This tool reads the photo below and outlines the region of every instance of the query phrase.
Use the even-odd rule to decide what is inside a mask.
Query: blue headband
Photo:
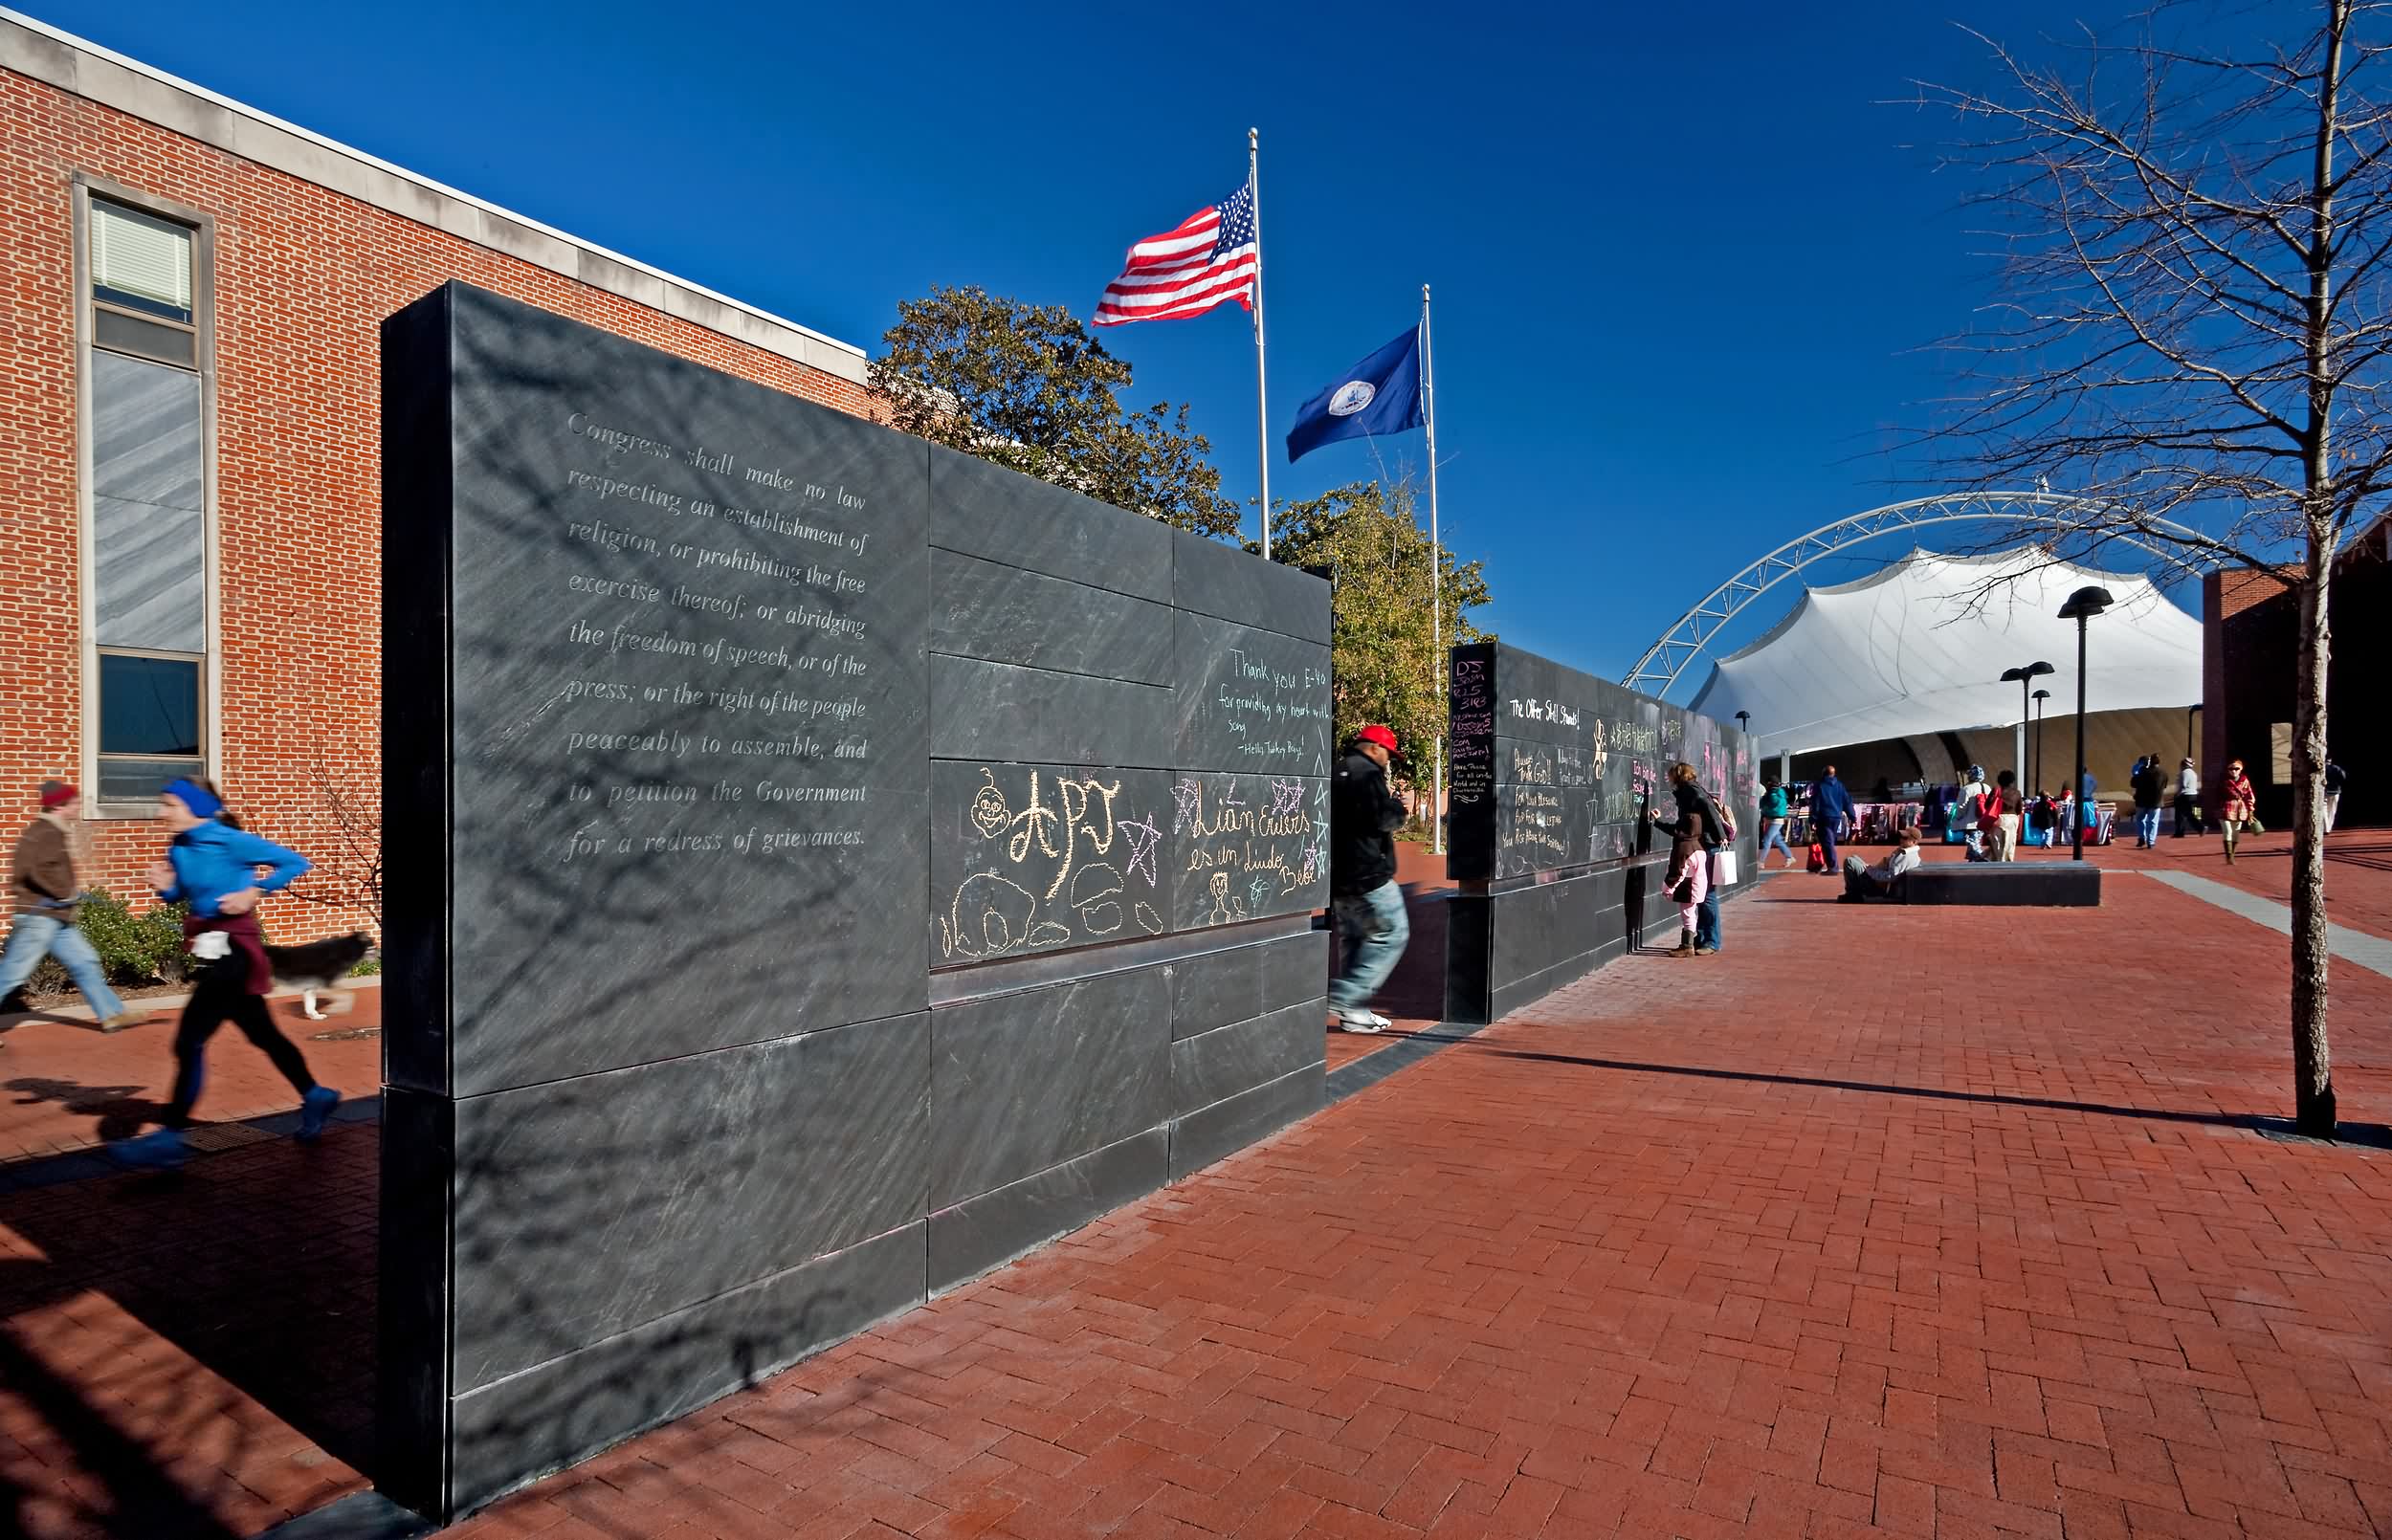
[[[178,778],[166,784],[162,792],[176,797],[196,817],[203,819],[214,818],[224,807],[222,800],[189,779]]]

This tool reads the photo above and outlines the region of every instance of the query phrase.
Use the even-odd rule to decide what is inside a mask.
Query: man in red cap
[[[1392,1023],[1364,1003],[1385,981],[1408,942],[1408,921],[1402,892],[1394,879],[1396,869],[1393,833],[1406,823],[1406,810],[1388,789],[1384,772],[1398,744],[1394,733],[1383,724],[1362,727],[1334,767],[1331,804],[1331,908],[1340,934],[1340,971],[1327,988],[1331,1023],[1346,1032],[1376,1033]]]
[[[103,1031],[114,1031],[138,1022],[109,987],[98,955],[75,924],[82,891],[76,862],[80,837],[78,791],[67,782],[47,780],[39,788],[40,813],[16,844],[11,870],[15,913],[4,953],[0,953],[0,1002],[23,986],[44,956],[55,954],[91,1005]]]

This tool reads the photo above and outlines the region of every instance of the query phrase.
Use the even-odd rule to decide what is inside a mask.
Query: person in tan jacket
[[[78,789],[62,781],[47,781],[39,787],[40,812],[16,843],[11,865],[11,885],[14,913],[4,953],[0,953],[0,1001],[23,986],[44,956],[55,955],[91,1005],[103,1031],[113,1032],[139,1021],[108,986],[99,956],[76,925],[82,891],[77,868],[80,806]]]

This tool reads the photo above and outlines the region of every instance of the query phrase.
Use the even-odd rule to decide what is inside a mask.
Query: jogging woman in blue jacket
[[[161,819],[174,835],[165,860],[152,866],[151,876],[163,902],[188,902],[191,910],[184,924],[187,949],[194,961],[194,991],[182,1015],[173,1046],[178,1067],[172,1099],[160,1131],[113,1146],[112,1155],[128,1165],[177,1166],[190,1154],[184,1133],[203,1087],[206,1045],[227,1019],[263,1051],[301,1095],[300,1139],[315,1139],[341,1096],[314,1080],[299,1051],[274,1023],[264,998],[273,984],[255,909],[261,896],[283,889],[310,869],[305,858],[227,823],[222,800],[210,784],[182,778],[168,783],[160,797]]]

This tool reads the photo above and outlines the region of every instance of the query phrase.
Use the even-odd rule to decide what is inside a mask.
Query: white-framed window
[[[213,756],[212,350],[210,344],[211,231],[208,219],[97,181],[79,181],[75,188],[84,521],[82,545],[85,731],[90,789],[100,812],[147,813],[161,782],[179,775],[208,776]]]

